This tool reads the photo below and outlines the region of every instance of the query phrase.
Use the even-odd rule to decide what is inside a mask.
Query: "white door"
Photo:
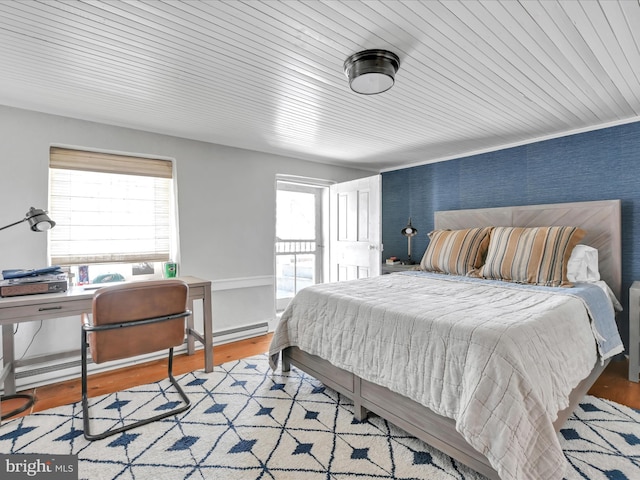
[[[330,207],[331,229],[330,252],[330,281],[339,281],[370,277],[379,275],[381,268],[381,175],[369,177],[330,186]]]

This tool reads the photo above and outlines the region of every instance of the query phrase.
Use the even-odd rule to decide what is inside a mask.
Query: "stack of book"
[[[397,265],[401,264],[401,262],[397,257],[393,256],[386,259],[386,264],[389,265]]]
[[[3,280],[0,280],[0,296],[5,297],[43,293],[49,293],[66,292],[68,284],[68,279],[67,274],[59,267],[55,266],[41,269],[31,270],[14,269],[2,271]]]

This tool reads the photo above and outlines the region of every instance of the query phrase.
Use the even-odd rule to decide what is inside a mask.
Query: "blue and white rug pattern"
[[[320,480],[376,479],[483,480],[481,476],[376,416],[360,423],[353,419],[353,406],[347,399],[295,368],[288,375],[269,370],[266,354],[215,367],[213,374],[196,371],[182,376],[179,381],[194,404],[187,412],[101,441],[87,442],[82,435],[82,415],[80,403],[57,408],[5,423],[0,428],[0,453],[78,454],[79,476],[83,479],[216,479],[235,480],[263,479]],[[587,395],[562,430],[560,439],[571,467],[566,479],[613,480],[640,480],[640,412]],[[93,431],[151,415],[155,411],[173,407],[177,399],[167,381],[92,399]]]

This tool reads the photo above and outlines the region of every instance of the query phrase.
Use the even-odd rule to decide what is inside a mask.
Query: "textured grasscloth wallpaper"
[[[419,262],[428,242],[427,233],[433,229],[433,211],[519,205],[615,199],[622,199],[623,294],[621,299],[626,311],[618,318],[623,341],[628,345],[628,288],[634,280],[640,280],[640,122],[628,124],[444,162],[382,173],[383,258],[395,255],[406,259],[407,242],[400,232],[410,216],[419,233],[412,240],[412,257]]]

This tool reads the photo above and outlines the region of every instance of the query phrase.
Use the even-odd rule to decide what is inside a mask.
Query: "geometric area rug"
[[[372,416],[362,422],[354,420],[352,402],[294,367],[289,373],[271,372],[266,354],[216,366],[213,372],[195,371],[178,377],[193,406],[186,412],[99,441],[87,442],[82,435],[82,412],[80,403],[55,408],[4,423],[0,428],[0,454],[78,455],[79,478],[91,480],[263,479],[319,480],[380,479],[479,480],[483,477],[378,417]],[[640,480],[640,413],[624,406],[587,395],[560,432],[560,440],[570,465],[566,479],[613,480]],[[147,416],[149,412],[171,408],[176,398],[167,380],[91,399],[92,427],[95,431]]]

